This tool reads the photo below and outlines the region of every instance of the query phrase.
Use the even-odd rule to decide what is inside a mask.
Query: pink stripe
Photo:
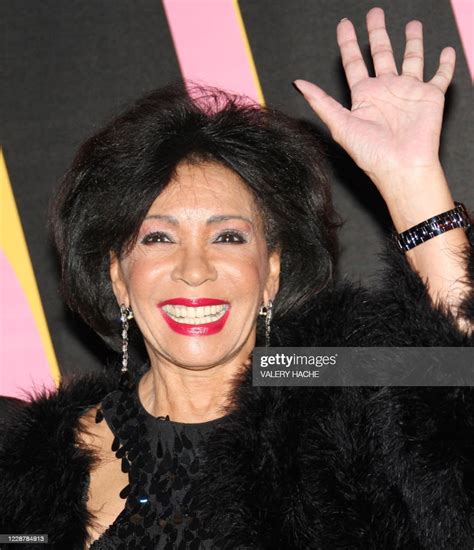
[[[474,80],[474,0],[451,0],[451,4],[458,28],[468,65],[471,75],[471,79]]]
[[[258,101],[258,95],[243,36],[232,0],[162,0],[165,10],[183,77],[187,80],[218,87],[234,93],[247,95],[254,101]]]
[[[26,298],[11,266],[4,253],[0,250],[0,302],[2,306],[2,313],[0,317],[0,395],[25,398],[25,392],[45,386],[51,389],[55,387],[47,360],[33,316]]]

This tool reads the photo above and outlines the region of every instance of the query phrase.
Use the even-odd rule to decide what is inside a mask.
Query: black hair
[[[215,88],[195,87],[191,96],[184,84],[173,84],[146,94],[114,118],[80,147],[51,204],[50,220],[53,239],[60,257],[62,293],[67,304],[101,335],[107,337],[118,335],[119,308],[113,292],[109,274],[111,252],[120,257],[134,244],[141,224],[153,202],[172,179],[180,162],[217,162],[237,173],[253,193],[262,216],[269,251],[281,249],[280,287],[274,303],[273,316],[275,320],[303,307],[331,280],[338,252],[337,229],[341,224],[332,204],[328,178],[323,167],[321,141],[302,123],[278,111],[250,103],[247,98],[231,95]]]

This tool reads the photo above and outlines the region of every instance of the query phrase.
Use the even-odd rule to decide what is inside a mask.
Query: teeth
[[[163,306],[163,310],[173,319],[178,322],[186,324],[204,324],[214,322],[223,316],[230,306],[226,304],[207,306],[194,307],[178,306],[168,304],[168,305]]]

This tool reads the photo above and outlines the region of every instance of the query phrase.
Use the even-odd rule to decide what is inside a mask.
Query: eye
[[[230,231],[229,230],[220,234],[218,238],[219,239],[223,238],[225,240],[216,240],[216,242],[232,244],[243,244],[247,242],[247,240],[243,234],[239,232],[234,230]]]
[[[171,242],[170,240],[166,241],[163,239],[169,239],[169,238],[166,233],[161,232],[157,231],[159,232],[153,232],[148,234],[144,236],[141,242],[143,244],[162,243]]]

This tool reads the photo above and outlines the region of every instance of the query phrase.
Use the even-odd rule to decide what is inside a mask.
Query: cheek
[[[156,280],[160,278],[159,268],[153,262],[142,260],[140,261],[130,262],[125,272],[126,280],[129,294],[132,296],[140,296],[149,295],[150,291],[157,288]]]
[[[236,291],[239,291],[243,298],[252,294],[258,294],[265,284],[266,272],[266,264],[255,254],[245,256],[231,261],[222,262],[218,269],[219,277],[223,283],[234,287]]]

